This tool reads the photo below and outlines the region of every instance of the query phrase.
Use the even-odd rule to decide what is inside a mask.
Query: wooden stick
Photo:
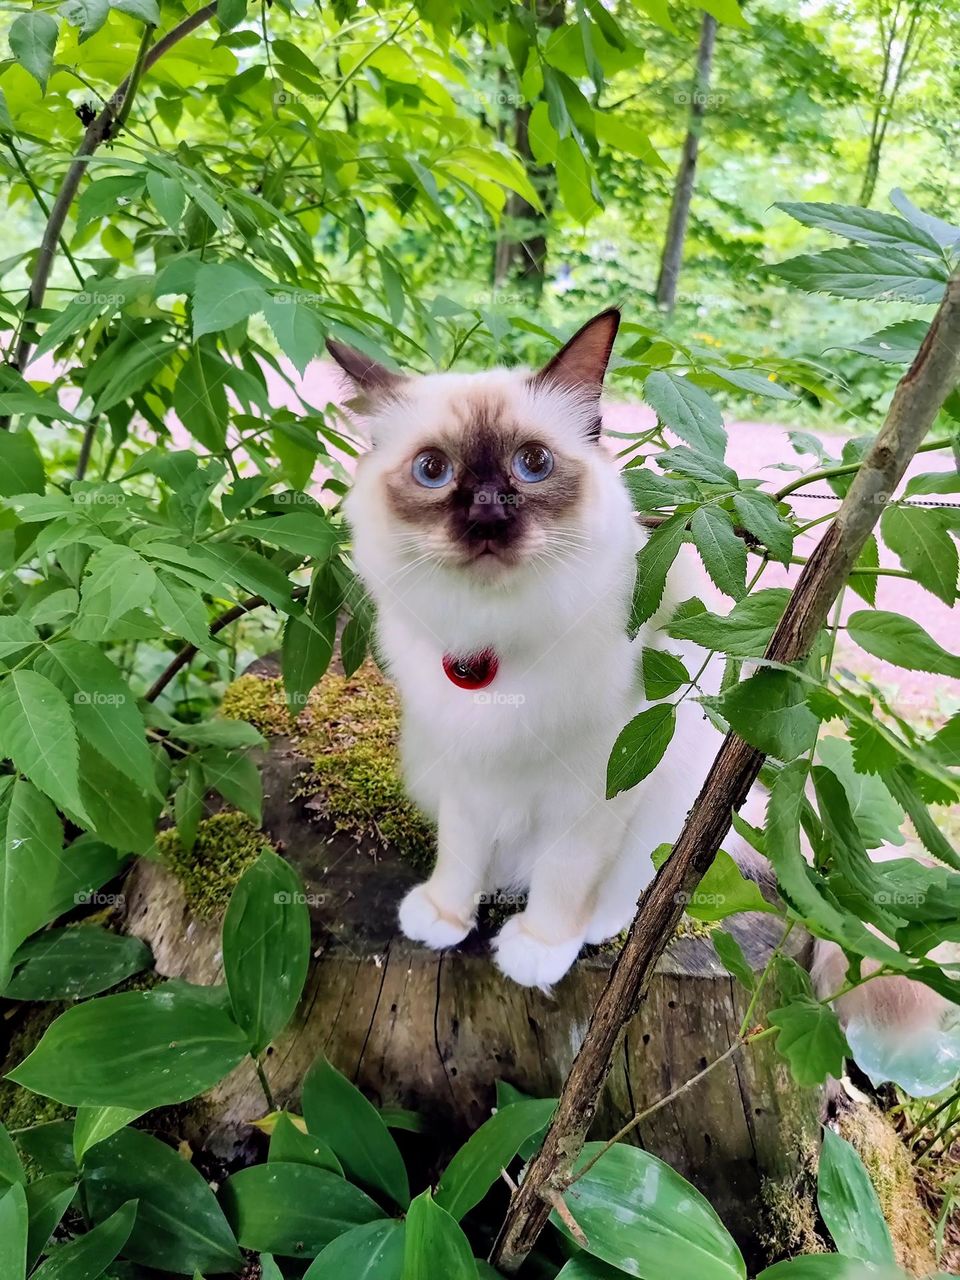
[[[731,813],[741,807],[765,757],[732,732],[723,743],[672,852],[642,896],[632,926],[593,1013],[587,1033],[563,1087],[554,1119],[516,1194],[512,1196],[489,1262],[504,1273],[515,1273],[534,1246],[549,1217],[557,1189],[569,1184],[571,1169],[584,1144],[623,1031],[638,1009],[655,967],[680,918],[683,906],[713,859],[731,824]],[[836,516],[806,564],[765,654],[769,659],[790,664],[806,656],[869,535],[943,403],[960,376],[960,274],[949,281],[941,304],[912,365],[898,384],[882,428],[863,461]]]

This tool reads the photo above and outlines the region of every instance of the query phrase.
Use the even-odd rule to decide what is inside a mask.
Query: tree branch
[[[540,1150],[511,1201],[489,1261],[502,1272],[514,1274],[534,1246],[550,1215],[553,1193],[569,1185],[571,1170],[587,1136],[623,1030],[638,1009],[656,964],[678,922],[683,906],[713,859],[730,826],[732,811],[741,808],[765,757],[732,732],[725,739],[670,856],[642,896],[626,940],[596,1006],[587,1033],[562,1090],[558,1108]],[[883,426],[861,465],[834,520],[806,564],[764,656],[788,664],[806,656],[882,511],[960,373],[960,274],[950,280],[936,316],[911,367],[898,384]]]
[[[25,307],[25,314],[42,306],[56,250],[70,209],[87,166],[87,161],[102,143],[114,135],[115,129],[126,119],[139,80],[165,53],[215,15],[217,6],[214,0],[186,18],[147,50],[150,27],[139,47],[134,69],[124,79],[88,127],[51,208],[35,263]],[[21,374],[28,363],[35,336],[30,325],[24,324],[10,365]],[[0,429],[9,429],[10,415],[0,419]]]

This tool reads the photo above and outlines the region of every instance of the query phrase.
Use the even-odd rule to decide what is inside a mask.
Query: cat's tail
[[[885,976],[868,980],[832,1001],[855,1061],[875,1086],[885,1081],[894,1081],[913,1096],[930,1096],[951,1085],[960,1071],[960,1008],[922,983],[905,977]],[[825,1000],[845,988],[850,967],[844,952],[833,942],[814,938],[810,972],[815,994]],[[768,862],[741,837],[732,835],[725,845],[747,876],[772,889],[776,881]],[[743,816],[755,826],[762,826],[767,794],[757,786],[744,805]],[[903,858],[904,851],[888,845],[870,852],[874,862]],[[935,959],[956,960],[956,948],[946,946],[930,954]],[[863,960],[860,977],[866,977],[880,968],[876,961]],[[809,859],[813,854],[804,842],[804,852]]]

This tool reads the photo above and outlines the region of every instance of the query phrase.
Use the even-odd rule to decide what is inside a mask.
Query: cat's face
[[[598,449],[600,387],[619,317],[612,311],[589,323],[540,374],[499,369],[481,374],[400,377],[333,343],[330,350],[362,391],[375,445],[360,463],[348,510],[356,533],[360,524],[389,546],[396,562],[440,565],[481,582],[500,580],[522,566],[537,567],[570,557],[583,544],[585,507],[592,499],[591,475]]]

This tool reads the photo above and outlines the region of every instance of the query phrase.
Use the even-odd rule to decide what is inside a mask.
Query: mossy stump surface
[[[379,1106],[413,1108],[453,1146],[489,1116],[497,1077],[534,1096],[555,1096],[578,1048],[613,958],[612,950],[584,956],[551,995],[517,986],[500,975],[488,956],[489,926],[452,952],[434,953],[400,936],[396,923],[396,904],[430,864],[432,832],[405,799],[396,775],[394,695],[370,666],[351,678],[328,675],[294,725],[287,715],[274,664],[264,659],[227,692],[223,713],[252,720],[271,740],[263,756],[264,832],[303,877],[314,925],[315,950],[303,1000],[293,1024],[269,1051],[267,1071],[277,1103],[297,1109],[299,1083],[317,1054],[324,1053]],[[798,1090],[768,1040],[733,1056],[639,1125],[634,1138],[701,1187],[735,1235],[755,1248],[769,1184],[794,1178],[817,1133],[819,1100],[815,1092]],[[608,1136],[633,1115],[675,1090],[731,1046],[745,1012],[746,995],[719,963],[706,927],[683,931],[671,944],[617,1059],[595,1126],[596,1136]],[[152,944],[160,973],[206,983],[220,979],[221,963],[218,922],[190,909],[197,882],[171,859],[167,867],[143,861],[127,883],[127,928]],[[191,1141],[228,1158],[249,1139],[249,1125],[267,1110],[253,1070],[243,1066],[204,1100]],[[727,922],[754,969],[762,969],[781,932],[778,917],[745,913]]]

